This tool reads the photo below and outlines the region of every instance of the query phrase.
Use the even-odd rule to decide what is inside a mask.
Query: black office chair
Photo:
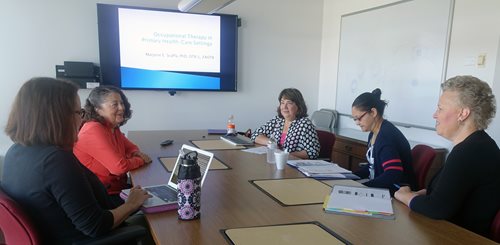
[[[98,237],[72,243],[74,245],[97,245],[130,244],[141,244],[141,240],[146,234],[146,228],[138,225],[129,225],[131,226],[126,226],[118,228],[113,230],[109,233],[105,235]]]

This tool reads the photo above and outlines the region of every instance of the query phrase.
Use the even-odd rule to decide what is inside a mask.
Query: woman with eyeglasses
[[[119,196],[121,190],[129,188],[127,173],[132,170],[136,169],[151,161],[149,156],[141,152],[137,146],[126,138],[124,134],[120,131],[120,126],[124,125],[131,117],[132,112],[127,98],[121,90],[115,87],[109,86],[100,86],[92,90],[86,100],[84,108],[85,112],[82,125],[73,151],[83,165],[96,174],[107,189],[108,193],[113,201],[118,204],[124,203]]]
[[[50,78],[38,77],[27,81],[20,89],[15,99],[10,113],[5,131],[14,143],[6,154],[1,187],[6,193],[21,205],[33,222],[42,237],[42,244],[70,244],[74,242],[88,239],[109,233],[113,229],[119,226],[131,214],[137,210],[150,195],[139,187],[134,187],[125,204],[118,206],[111,203],[104,187],[92,172],[85,168],[72,153],[72,149],[76,140],[81,121],[80,99],[77,93],[78,88],[70,82]]]
[[[320,146],[318,137],[314,126],[308,117],[306,104],[300,91],[294,88],[286,88],[279,93],[278,100],[279,104],[277,110],[278,115],[259,128],[252,134],[251,139],[258,144],[266,145],[270,139],[276,141],[280,149],[287,150],[292,155],[304,159],[315,159],[319,156]]]
[[[402,133],[390,122],[383,118],[384,111],[387,104],[385,101],[380,99],[381,95],[381,90],[377,88],[370,93],[368,92],[359,95],[354,101],[352,105],[352,116],[354,120],[363,132],[370,132],[368,138],[368,149],[366,156],[368,163],[358,171],[355,174],[364,179],[368,180],[362,184],[370,187],[387,188],[393,193],[397,190],[396,185],[408,185],[414,189],[416,186],[416,179],[412,168],[411,149],[408,141]]]

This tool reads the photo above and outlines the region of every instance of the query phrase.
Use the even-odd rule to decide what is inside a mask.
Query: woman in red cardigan
[[[112,200],[118,204],[123,203],[119,195],[122,189],[131,188],[127,183],[127,172],[138,168],[151,161],[149,156],[141,152],[137,146],[127,139],[121,131],[119,127],[125,124],[131,117],[130,103],[124,94],[120,89],[110,86],[101,86],[92,90],[85,102],[85,115],[83,124],[78,135],[78,140],[73,148],[74,153],[83,165],[96,174],[107,190]]]

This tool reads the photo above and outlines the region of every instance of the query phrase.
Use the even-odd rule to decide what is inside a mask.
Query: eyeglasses
[[[356,121],[361,121],[364,116],[369,112],[367,111],[365,111],[361,116],[357,117],[358,118],[353,117],[353,119],[356,123]]]
[[[82,120],[84,118],[86,113],[85,110],[86,109],[81,109],[73,112],[75,112],[75,113],[79,115]]]

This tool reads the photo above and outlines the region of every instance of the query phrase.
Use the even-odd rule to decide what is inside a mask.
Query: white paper
[[[333,165],[331,164],[333,163],[322,160],[306,160],[300,159],[302,160],[288,160],[288,164],[293,166],[295,167],[308,166],[312,166],[329,165]]]
[[[348,177],[346,175],[342,174],[337,174],[339,173],[333,174],[320,174],[308,173],[304,173],[306,176],[314,178],[324,178],[341,179],[347,179]]]
[[[259,154],[267,154],[267,147],[263,146],[258,147],[250,148],[246,149],[242,150],[242,151],[250,153]]]
[[[358,187],[335,185],[332,190],[326,209],[346,209],[359,211],[378,212],[393,214],[393,211],[390,194],[388,189],[383,189],[363,187]]]
[[[347,173],[351,173],[351,171],[345,169],[335,164],[330,164],[328,165],[308,166],[299,166],[298,168],[301,172],[305,173],[314,174],[336,174]]]

